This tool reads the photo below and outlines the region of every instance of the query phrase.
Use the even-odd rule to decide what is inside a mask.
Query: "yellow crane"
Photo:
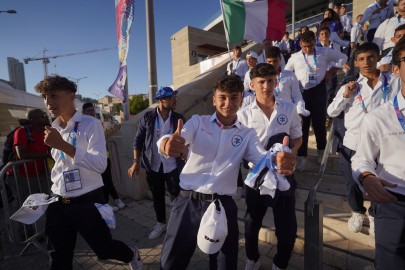
[[[108,48],[94,49],[80,52],[61,54],[62,55],[47,56],[46,53],[49,50],[45,49],[43,51],[43,55],[44,56],[35,58],[27,57],[23,59],[24,63],[27,64],[31,61],[36,61],[41,60],[43,64],[44,70],[44,77],[45,79],[48,75],[48,66],[47,68],[48,63],[50,63],[49,59],[53,59],[61,57],[72,56],[76,55],[92,53],[110,50],[118,48],[116,47],[110,47],[112,48]]]

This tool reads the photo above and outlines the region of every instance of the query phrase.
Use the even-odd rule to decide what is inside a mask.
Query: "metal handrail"
[[[316,178],[317,179],[315,184],[311,189],[309,192],[306,202],[306,208],[305,210],[307,215],[312,216],[313,216],[314,202],[315,204],[316,198],[316,194],[317,190],[323,179],[324,174],[326,169],[327,162],[333,143],[335,137],[334,134],[335,130],[335,126],[333,122],[330,129],[330,132],[327,139],[327,143],[323,154],[319,172]]]

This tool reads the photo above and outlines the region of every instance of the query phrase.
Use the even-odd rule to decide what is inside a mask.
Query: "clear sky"
[[[116,47],[115,4],[114,0],[0,0],[0,10],[16,9],[17,14],[0,13],[0,79],[9,80],[7,64],[7,57],[13,57],[22,62],[24,57],[41,57],[45,48],[47,56],[61,55],[96,49]],[[158,86],[170,85],[172,81],[171,50],[170,36],[187,25],[201,28],[218,15],[220,11],[219,1],[165,0],[154,0],[154,6]],[[77,79],[83,77],[88,77],[79,81],[79,93],[84,96],[98,99],[108,94],[107,89],[114,81],[117,75],[119,62],[117,49],[79,55],[61,57],[49,60],[48,69],[49,74],[56,73],[60,75]],[[145,0],[135,0],[135,16],[132,26],[127,63],[128,67],[129,94],[148,93],[147,57],[145,17]],[[43,65],[41,61],[32,61],[24,65],[27,91],[33,93],[35,84],[43,78]]]

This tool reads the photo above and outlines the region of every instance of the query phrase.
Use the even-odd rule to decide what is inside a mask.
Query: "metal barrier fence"
[[[4,229],[11,243],[17,245],[25,245],[20,254],[20,256],[26,253],[28,248],[33,245],[40,251],[49,256],[47,248],[48,241],[44,233],[45,223],[45,215],[36,222],[31,225],[26,225],[9,219],[22,205],[25,200],[30,194],[39,193],[51,194],[51,189],[49,168],[47,159],[30,159],[28,160],[21,160],[9,163],[4,166],[0,172],[0,192],[3,205],[3,209],[5,220],[5,225]]]
[[[120,168],[121,161],[120,159],[120,155],[116,141],[109,140],[108,139],[106,143],[107,151],[109,152],[111,171],[111,173],[113,181],[117,186],[123,184],[124,179],[122,175],[122,171]]]

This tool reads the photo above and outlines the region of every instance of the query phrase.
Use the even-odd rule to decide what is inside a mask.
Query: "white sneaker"
[[[299,171],[303,171],[307,160],[306,161],[306,157],[302,156],[297,156],[296,159],[296,163],[295,170]]]
[[[273,263],[272,268],[272,270],[282,270],[282,269],[278,267]]]
[[[129,264],[129,266],[130,270],[143,270],[143,264],[141,260],[139,250],[135,247],[132,248],[132,249],[134,253],[134,256],[132,260]]]
[[[119,209],[123,209],[126,205],[122,200],[118,198],[118,199],[115,200],[115,204]]]
[[[258,261],[256,262],[252,260],[246,259],[245,270],[258,270],[260,267],[260,262]]]
[[[353,212],[352,215],[348,221],[348,226],[349,230],[356,233],[361,231],[364,219],[364,214]]]
[[[115,205],[111,204],[108,205],[112,208],[113,212],[115,212],[119,210],[119,207]]]
[[[369,235],[373,237],[375,237],[375,232],[374,217],[369,215],[368,217],[369,221]]]
[[[154,239],[159,237],[162,233],[166,231],[167,227],[167,224],[159,223],[157,223],[153,228],[152,232],[149,235],[149,239]]]

